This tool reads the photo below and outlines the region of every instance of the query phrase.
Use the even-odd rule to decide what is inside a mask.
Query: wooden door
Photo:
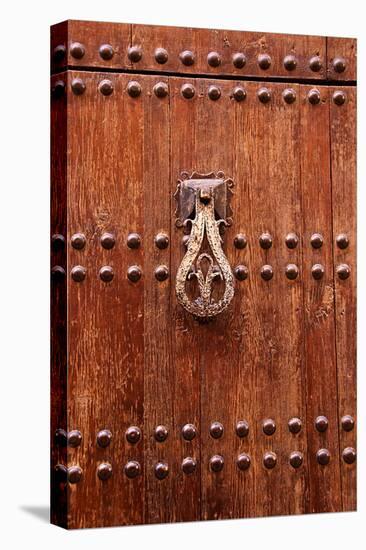
[[[174,45],[167,29],[70,21],[53,28],[52,125],[52,522],[71,528],[354,510],[356,506],[355,433],[355,104],[354,41],[269,35],[264,45],[254,33],[225,33],[228,44],[221,55],[224,41],[219,32],[179,29]],[[230,266],[229,283],[213,278],[211,301],[219,300],[225,285],[234,287],[233,297],[220,314],[199,318],[183,307],[176,292],[181,263],[187,253],[196,208],[188,212],[191,222],[180,228],[178,182],[197,179],[231,181],[223,200],[215,193],[216,213],[223,211],[229,222],[221,233],[222,251]],[[185,280],[189,300],[198,294],[198,277]],[[292,79],[282,58],[294,42]],[[211,255],[209,235],[198,252]],[[322,61],[320,70],[313,71],[314,57]],[[237,49],[245,59],[241,72]],[[184,63],[192,52],[194,66]],[[347,68],[338,73],[339,58]],[[271,56],[267,70],[263,59]]]

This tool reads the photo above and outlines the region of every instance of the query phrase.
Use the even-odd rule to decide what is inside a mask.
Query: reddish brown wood
[[[357,80],[357,39],[328,37],[327,40],[327,57],[328,61],[327,74],[328,80],[353,81]],[[337,72],[334,67],[334,63],[340,60],[344,60],[345,70],[341,72]]]

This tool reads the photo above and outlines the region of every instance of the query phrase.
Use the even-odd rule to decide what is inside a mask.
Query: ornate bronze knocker
[[[188,312],[201,319],[214,317],[226,309],[234,296],[234,277],[229,263],[222,249],[222,239],[220,233],[220,227],[230,225],[232,221],[228,215],[228,195],[232,193],[233,181],[225,178],[223,173],[202,174],[194,173],[190,175],[184,172],[181,176],[175,196],[178,202],[176,223],[178,227],[191,228],[187,244],[187,251],[179,267],[176,278],[176,293],[178,301]],[[195,278],[197,280],[199,293],[198,298],[190,299],[186,290],[186,282]],[[223,280],[225,287],[222,297],[217,301],[213,301],[212,294],[215,279]],[[206,251],[201,252],[205,239],[213,255]]]

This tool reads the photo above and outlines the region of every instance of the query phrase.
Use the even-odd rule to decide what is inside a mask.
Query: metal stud
[[[295,56],[291,54],[286,56],[285,57],[283,63],[286,70],[291,71],[295,70],[297,65],[297,60]]]
[[[186,51],[181,52],[179,56],[182,63],[186,66],[190,66],[194,64],[195,60],[195,58],[193,52],[188,50],[184,50]]]
[[[272,279],[274,273],[273,270],[272,266],[268,265],[263,265],[260,272],[262,279],[265,279],[263,280],[268,281]]]
[[[114,89],[113,84],[109,79],[104,79],[99,83],[98,88],[101,94],[105,96],[108,96],[112,94]]]
[[[333,95],[333,101],[336,105],[340,106],[344,104],[346,99],[346,96],[344,92],[342,91],[335,91]]]
[[[240,86],[235,87],[233,94],[234,99],[238,102],[240,102],[246,99],[247,94],[245,90],[245,89]]]
[[[351,271],[349,265],[345,264],[341,264],[337,266],[336,271],[339,279],[344,280],[345,280],[348,278],[349,278]]]
[[[262,428],[264,433],[269,436],[274,434],[276,430],[276,425],[273,419],[267,419],[263,421]]]
[[[84,234],[82,233],[77,233],[71,236],[71,244],[74,249],[81,250],[85,247],[86,243],[86,238]]]
[[[65,58],[66,54],[66,49],[65,45],[58,45],[54,48],[53,53],[53,58],[56,63],[58,63],[62,61]]]
[[[112,467],[110,463],[100,463],[97,469],[97,474],[100,480],[104,481],[108,480],[111,476],[112,474]]]
[[[272,236],[268,233],[263,233],[259,238],[259,243],[262,249],[268,249],[272,247],[273,241]]]
[[[56,233],[58,234],[53,234],[51,238],[51,245],[53,250],[56,251],[64,249],[65,245],[65,238],[63,235]]]
[[[287,278],[290,280],[294,280],[298,277],[299,271],[298,267],[294,264],[288,264],[285,269],[285,273]]]
[[[130,96],[131,97],[135,98],[139,96],[140,96],[142,89],[140,84],[136,81],[130,81],[127,86],[127,91]]]
[[[168,60],[168,53],[166,49],[162,48],[157,48],[155,51],[155,59],[157,63],[161,64],[165,64]]]
[[[128,48],[128,58],[134,63],[138,62],[141,60],[142,56],[142,51],[141,47],[137,46],[132,46]]]
[[[348,464],[353,464],[356,460],[356,453],[355,449],[351,447],[348,447],[343,450],[342,455],[343,460]]]
[[[83,473],[81,468],[78,466],[70,466],[67,471],[67,475],[69,483],[74,484],[80,482],[82,478]]]
[[[263,459],[263,463],[266,468],[268,469],[272,469],[276,466],[277,462],[277,457],[275,453],[273,452],[266,452],[264,455]]]
[[[210,85],[208,91],[208,97],[212,100],[218,100],[221,96],[221,91],[219,87],[212,85]]]
[[[169,238],[167,234],[163,233],[158,233],[155,238],[155,245],[160,249],[165,249],[168,247],[169,243]]]
[[[82,266],[78,266],[80,265],[76,266],[71,270],[71,275],[72,279],[76,282],[83,282],[86,276],[86,269]]]
[[[238,249],[242,249],[246,247],[247,245],[247,239],[245,235],[243,234],[237,234],[234,239],[234,246]]]
[[[209,66],[217,68],[221,63],[221,58],[219,53],[214,51],[212,52],[210,52],[207,57],[207,62]]]
[[[103,235],[102,233],[101,239],[100,241],[103,248],[107,249],[111,249],[114,247],[115,243],[115,237],[113,234],[109,233],[104,233]]]
[[[298,451],[295,451],[291,453],[289,457],[289,462],[292,467],[296,469],[300,467],[303,463],[303,455],[302,453]]]
[[[318,432],[325,432],[328,428],[329,423],[327,417],[321,415],[317,417],[315,421],[315,426]]]
[[[69,446],[74,448],[80,446],[82,439],[82,435],[80,431],[78,430],[73,430],[68,433],[67,442]]]
[[[346,62],[344,58],[338,57],[333,60],[333,67],[335,72],[340,73],[344,72],[346,69]]]
[[[259,100],[263,103],[267,103],[269,102],[271,98],[271,94],[268,88],[260,88],[257,94]]]
[[[76,59],[81,59],[85,54],[85,49],[84,45],[78,42],[75,42],[71,44],[70,49],[70,55]]]
[[[81,78],[74,78],[71,83],[71,88],[74,94],[77,95],[81,95],[85,92],[86,88],[86,86],[84,82]]]
[[[320,94],[319,90],[315,89],[311,89],[308,93],[308,100],[310,104],[315,105],[319,104],[320,102]]]
[[[246,63],[246,57],[243,53],[239,52],[237,53],[235,53],[232,58],[233,64],[237,69],[240,69],[244,67]]]
[[[318,249],[322,247],[324,241],[323,236],[319,233],[315,233],[311,236],[310,241],[311,246],[315,249]]]
[[[195,89],[192,84],[187,84],[189,83],[185,84],[181,87],[181,93],[184,98],[189,99],[193,98],[195,94]]]
[[[246,280],[248,278],[249,272],[248,268],[246,266],[242,265],[239,265],[235,267],[234,272],[236,278],[240,281]]]
[[[319,280],[323,277],[325,273],[325,269],[323,265],[321,264],[315,264],[314,266],[313,264],[311,271],[312,275],[315,280]]]
[[[58,282],[64,279],[66,274],[65,269],[62,267],[58,265],[54,266],[53,266],[51,270],[51,276],[53,281]]]
[[[100,431],[99,431],[97,435],[97,443],[99,447],[104,448],[108,447],[110,445],[112,438],[112,434],[109,430],[105,429]]]
[[[141,243],[141,238],[139,234],[137,233],[132,233],[128,235],[127,240],[127,246],[131,249],[136,249],[140,247]]]
[[[138,443],[141,437],[141,430],[136,426],[132,426],[127,429],[125,434],[126,438],[129,443],[134,444]]]
[[[336,237],[336,242],[337,246],[341,249],[346,249],[349,245],[349,239],[347,235],[345,234],[341,234]]]
[[[196,469],[196,461],[191,457],[187,457],[183,459],[182,464],[182,470],[185,474],[189,475],[194,473]]]
[[[153,90],[155,94],[158,98],[163,98],[167,96],[169,91],[168,86],[165,82],[159,82],[154,86]]]
[[[294,89],[290,88],[286,89],[285,89],[282,95],[284,100],[287,104],[291,104],[295,102],[296,98],[296,93]]]
[[[296,434],[300,432],[302,427],[302,423],[299,417],[294,417],[289,420],[288,425],[289,431],[294,434]]]
[[[210,458],[210,467],[211,471],[215,472],[219,472],[223,469],[224,463],[224,458],[220,455],[215,455]]]
[[[127,276],[130,281],[136,283],[134,282],[138,282],[141,278],[142,274],[141,268],[135,265],[134,266],[130,266],[127,271]]]
[[[124,472],[126,476],[130,479],[133,479],[137,477],[141,474],[141,467],[139,462],[132,460],[134,461],[129,461],[124,467]]]
[[[349,432],[353,430],[354,428],[355,422],[353,417],[349,415],[344,415],[341,420],[341,425],[343,430],[347,432]]]
[[[196,435],[196,429],[194,425],[192,424],[187,424],[183,426],[182,431],[182,435],[185,440],[190,441],[194,439]]]
[[[259,67],[263,70],[267,70],[270,67],[271,63],[271,57],[267,54],[260,54],[258,57],[258,63]]]
[[[286,236],[285,240],[286,246],[290,249],[295,249],[298,244],[299,240],[297,235],[294,233],[290,233]]]
[[[320,465],[328,465],[330,461],[330,452],[326,449],[321,449],[319,450],[318,450],[316,455],[317,461]]]
[[[167,463],[163,462],[160,462],[156,464],[154,469],[157,479],[162,480],[166,478],[168,476],[169,472],[169,468]]]
[[[108,60],[112,59],[114,54],[114,50],[112,46],[109,44],[102,44],[99,49],[99,53],[100,57],[104,60]]]
[[[67,444],[67,434],[65,430],[61,429],[57,429],[55,432],[54,440],[56,445],[58,445],[62,447],[65,447]]]
[[[169,274],[169,271],[167,266],[165,265],[159,265],[155,270],[155,277],[159,282],[163,282],[164,281],[168,278]]]
[[[321,70],[322,66],[322,61],[320,57],[318,56],[314,56],[310,59],[309,64],[309,66],[312,71],[314,72],[318,72]]]
[[[164,425],[160,425],[156,427],[154,433],[155,440],[159,442],[163,442],[167,439],[168,435],[168,430]]]
[[[54,473],[56,482],[59,483],[66,483],[67,481],[67,469],[64,465],[60,464],[57,464],[54,469]]]
[[[238,421],[236,425],[236,433],[238,437],[242,438],[247,436],[249,432],[249,425],[247,421],[243,420],[239,421]]]
[[[222,424],[219,422],[213,422],[210,427],[210,434],[214,439],[218,439],[221,438],[224,432],[224,428]]]
[[[111,282],[114,276],[114,272],[112,267],[110,266],[104,266],[100,269],[99,273],[100,279],[104,282]]]
[[[247,470],[250,466],[251,460],[249,455],[245,453],[241,453],[237,458],[237,459],[236,463],[238,468],[242,471],[243,471]]]
[[[53,96],[53,97],[58,98],[62,97],[64,94],[66,89],[66,85],[64,81],[62,80],[57,80],[52,87],[51,92]]]

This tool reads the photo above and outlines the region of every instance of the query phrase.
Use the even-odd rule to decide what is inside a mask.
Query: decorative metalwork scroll
[[[176,225],[190,231],[187,243],[187,251],[179,267],[176,278],[176,293],[178,301],[185,309],[197,318],[206,319],[214,317],[226,309],[234,296],[234,277],[229,263],[222,249],[222,243],[221,230],[232,223],[228,198],[232,192],[233,181],[225,177],[222,172],[206,174],[194,174],[182,173],[175,196],[178,203]],[[190,298],[187,292],[187,281],[197,279],[198,287],[198,297]],[[221,297],[214,301],[213,294],[215,282],[221,280],[224,284],[224,290]]]

